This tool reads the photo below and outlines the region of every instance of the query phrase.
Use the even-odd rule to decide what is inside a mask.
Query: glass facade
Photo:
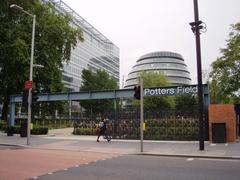
[[[73,17],[72,25],[80,27],[83,31],[84,42],[78,42],[75,48],[72,49],[70,61],[63,64],[63,81],[66,89],[70,91],[79,91],[81,84],[81,75],[83,69],[88,69],[94,71],[99,69],[104,70],[111,76],[115,77],[119,85],[119,75],[120,71],[119,58],[119,48],[115,45],[85,20],[61,0],[49,0],[49,2],[53,4],[54,8],[60,13],[68,14]]]
[[[129,73],[125,83],[124,88],[132,88],[137,85],[139,84],[138,79],[139,75],[141,71],[150,72],[154,72],[163,74],[168,77],[169,80],[172,85],[187,85],[191,84],[191,81],[190,74],[185,63],[183,58],[180,54],[172,52],[161,51],[159,52],[155,52],[149,53],[140,57],[137,61],[136,65],[134,65],[130,73]]]

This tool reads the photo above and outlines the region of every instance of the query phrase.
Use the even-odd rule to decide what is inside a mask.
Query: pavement
[[[23,138],[18,135],[8,136],[4,133],[0,133],[0,145],[16,146],[34,149],[57,150],[61,150],[77,152],[87,152],[106,153],[119,155],[130,154],[158,156],[165,156],[188,157],[213,158],[234,159],[240,159],[240,141],[236,139],[236,142],[230,143],[223,143],[213,144],[205,140],[204,147],[204,151],[199,150],[199,141],[157,141],[143,140],[143,152],[140,151],[141,143],[140,145],[140,140],[128,140],[112,139],[109,143],[104,139],[100,139],[100,143],[96,142],[96,136],[88,136],[72,135],[73,128],[66,128],[64,129],[57,129],[49,131],[48,135],[41,135],[39,136],[31,135],[30,140],[30,145],[27,145],[27,138]]]

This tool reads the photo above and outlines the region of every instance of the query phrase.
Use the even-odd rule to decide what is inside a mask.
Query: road
[[[240,160],[215,159],[187,158],[166,157],[154,156],[132,155],[125,155],[123,156],[115,157],[108,159],[81,165],[81,166],[63,170],[62,171],[58,171],[52,174],[48,174],[37,178],[37,179],[42,180],[80,180],[78,179],[87,180],[161,180],[159,179],[168,180],[224,180],[228,179],[235,180],[240,180]]]
[[[110,158],[117,155],[100,153],[90,152],[85,152],[60,150],[44,149],[25,148],[14,146],[0,146],[0,180],[24,180],[28,179],[53,172],[54,172],[77,166],[88,163],[103,159]]]

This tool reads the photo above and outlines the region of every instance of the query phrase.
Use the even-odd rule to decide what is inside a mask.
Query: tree
[[[54,8],[48,3],[41,3],[37,0],[26,1],[18,0],[2,0],[0,4],[0,50],[1,54],[0,59],[0,95],[3,100],[3,109],[2,118],[6,120],[10,95],[20,93],[23,91],[25,81],[28,80],[29,74],[30,53],[31,45],[32,23],[32,18],[24,13],[8,8],[12,4],[16,4],[22,7],[29,12],[36,15],[35,49],[34,56],[34,63],[43,65],[45,68],[34,68],[33,80],[35,88],[41,89],[42,92],[63,91],[62,74],[61,69],[64,61],[69,61],[70,59],[71,49],[74,48],[79,40],[83,41],[83,34],[81,29],[71,26],[71,16],[65,15],[55,12]]]
[[[151,110],[152,111],[159,111],[165,109],[174,107],[174,98],[169,96],[163,96],[161,97],[158,96],[154,97],[148,97],[144,99],[144,109],[147,111]],[[151,72],[142,72],[140,75],[143,79],[144,88],[159,87],[163,87],[170,86],[170,83],[166,76],[165,76],[162,74]],[[137,106],[139,106],[139,102],[138,101],[134,101],[134,105]]]
[[[212,63],[212,70],[210,76],[212,80],[210,84],[211,94],[211,98],[214,103],[221,103],[226,102],[224,103],[234,102],[235,100],[235,103],[239,102],[239,97],[237,97],[237,93],[239,93],[240,87],[240,80],[239,82],[240,76],[240,23],[238,23],[234,25],[231,25],[231,31],[229,34],[229,39],[225,42],[227,42],[226,48],[221,49],[220,51],[222,55],[221,57],[217,58],[217,60]]]
[[[95,72],[88,70],[84,69],[82,72],[82,84],[80,90],[83,91],[103,90],[117,89],[118,88],[117,81],[114,77],[109,76],[109,75],[106,71],[102,70],[98,70]],[[81,106],[85,108],[86,111],[90,113],[90,112],[97,113],[101,113],[101,114],[108,110],[113,108],[113,101],[111,100],[88,100],[84,101],[81,101]]]
[[[198,103],[197,104],[197,99],[196,95],[190,94],[187,94],[183,95],[175,96],[175,108],[178,115],[188,114],[193,115],[195,114],[198,109],[197,107]]]

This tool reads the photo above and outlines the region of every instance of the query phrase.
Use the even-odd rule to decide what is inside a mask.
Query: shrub
[[[5,131],[6,130],[7,124],[5,121],[1,120],[0,121],[0,131]]]
[[[14,127],[12,126],[8,126],[5,131],[6,132],[8,136],[12,136],[14,133]]]
[[[34,135],[43,135],[48,133],[48,128],[46,127],[35,127],[31,130],[31,134]],[[5,132],[10,135],[13,134],[20,134],[21,132],[21,127],[19,126],[10,126],[6,128]]]
[[[48,128],[46,127],[35,127],[31,130],[31,134],[34,135],[43,135],[48,134]]]
[[[21,131],[20,126],[13,126],[14,128],[14,134],[20,134]]]
[[[20,126],[8,126],[7,128],[6,126],[5,133],[7,133],[8,135],[15,134],[20,134]]]

